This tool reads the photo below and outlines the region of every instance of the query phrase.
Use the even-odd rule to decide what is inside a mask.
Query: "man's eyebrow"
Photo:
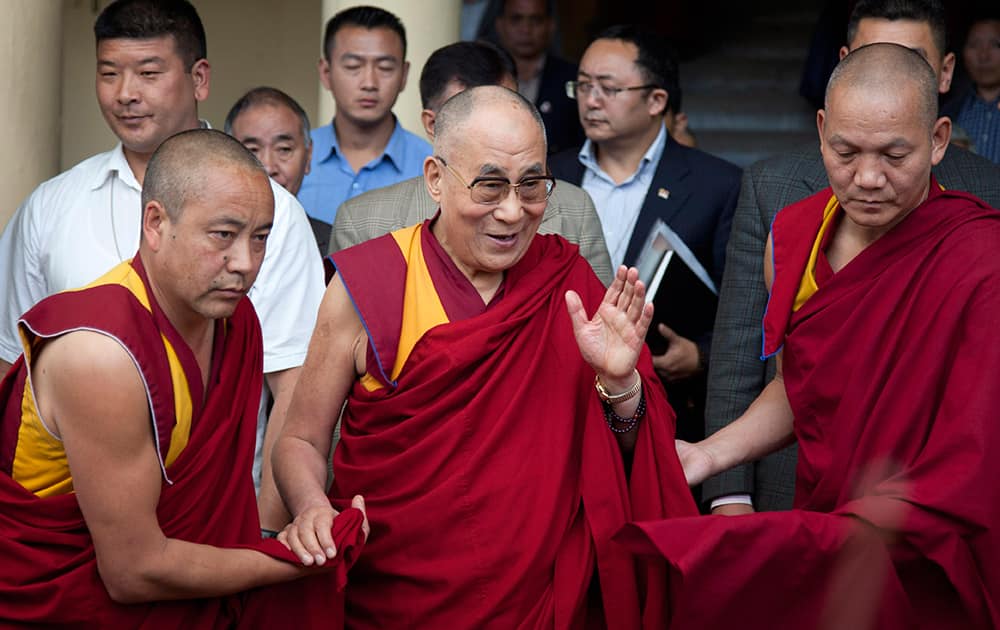
[[[399,63],[399,59],[393,55],[389,54],[379,54],[365,55],[360,53],[350,52],[346,52],[340,56],[341,61],[357,61],[362,62],[370,60],[373,60],[377,62],[390,61],[395,63]]]
[[[536,163],[524,169],[521,173],[522,177],[530,175],[535,175],[544,174],[545,170],[539,162]]]
[[[578,77],[582,77],[586,79],[595,79],[600,81],[605,80],[613,80],[616,78],[614,75],[606,74],[601,74],[593,76],[581,70],[578,73]]]
[[[157,56],[153,56],[139,60],[136,65],[159,64],[167,63],[164,58]],[[119,64],[111,60],[105,59],[98,59],[97,64],[100,66],[104,66],[117,67]]]
[[[297,139],[294,135],[287,133],[279,133],[274,137],[274,141],[294,141]]]
[[[506,171],[498,165],[490,163],[485,163],[479,168],[479,176],[506,176]]]

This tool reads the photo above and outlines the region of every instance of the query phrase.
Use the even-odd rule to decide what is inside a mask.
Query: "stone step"
[[[769,131],[750,131],[742,132],[709,130],[703,131],[695,130],[699,149],[727,160],[744,168],[757,161],[785,151],[792,150],[810,143],[818,142],[817,131],[791,131],[787,132]]]
[[[683,107],[692,129],[718,130],[725,131],[731,130],[742,131],[759,129],[781,131],[811,131],[815,125],[815,111],[796,93],[756,90],[735,90],[729,94],[711,93],[685,93]]]
[[[796,93],[801,78],[804,57],[796,58],[784,57],[763,61],[749,57],[731,54],[726,54],[700,58],[680,66],[681,84],[686,94],[702,93],[717,89],[730,94],[738,93],[745,89],[761,88]]]

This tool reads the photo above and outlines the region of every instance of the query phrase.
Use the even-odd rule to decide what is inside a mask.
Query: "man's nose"
[[[854,182],[858,187],[866,189],[875,189],[883,187],[886,183],[886,179],[883,166],[879,156],[862,156],[859,159],[855,173]]]
[[[140,96],[137,81],[137,77],[133,74],[129,72],[125,72],[120,75],[117,87],[116,100],[121,104],[126,105],[138,101]]]
[[[362,70],[362,80],[361,87],[364,89],[377,89],[377,68],[373,65],[365,65]]]
[[[494,217],[499,220],[506,223],[513,223],[519,220],[523,214],[524,210],[516,188],[511,185],[505,198],[501,200],[496,206],[493,213]]]
[[[269,148],[263,148],[258,153],[258,157],[261,163],[264,167],[269,176],[274,177],[279,173],[277,166],[276,152],[273,151]]]

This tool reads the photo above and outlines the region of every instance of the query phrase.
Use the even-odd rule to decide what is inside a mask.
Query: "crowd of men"
[[[989,379],[1000,348],[990,337],[1000,319],[1000,167],[989,160],[996,132],[1000,19],[978,18],[963,49],[973,81],[953,119],[938,112],[956,67],[938,0],[858,0],[809,146],[741,168],[693,147],[681,106],[677,58],[664,39],[631,24],[606,28],[589,43],[577,66],[553,54],[554,5],[543,0],[499,1],[494,23],[497,42],[461,41],[435,50],[419,73],[422,136],[402,128],[392,109],[408,78],[406,29],[392,12],[367,6],[344,9],[326,23],[318,72],[336,105],[334,119],[314,129],[301,105],[279,89],[258,86],[236,101],[218,132],[197,116],[213,78],[201,19],[188,0],[114,0],[95,21],[97,103],[119,144],[42,184],[19,207],[0,238],[0,539],[0,626],[133,627],[581,628],[588,627],[990,628],[1000,626],[1000,489],[992,474],[1000,392]],[[637,269],[658,229],[682,243],[678,255],[718,297],[718,312],[679,334],[665,323]],[[950,143],[955,123],[965,126],[983,157]],[[667,309],[684,310],[687,294],[678,292]]]

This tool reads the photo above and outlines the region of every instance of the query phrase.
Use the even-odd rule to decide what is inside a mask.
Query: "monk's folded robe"
[[[580,356],[563,295],[570,288],[580,293],[589,314],[594,313],[606,290],[574,246],[557,236],[536,236],[522,259],[507,271],[496,297],[487,306],[437,241],[426,222],[334,254],[333,261],[369,335],[368,371],[351,390],[333,463],[335,480],[329,494],[335,505],[347,505],[353,494],[365,495],[372,533],[347,585],[347,624],[353,628],[580,628],[588,611],[599,615],[602,606],[612,628],[640,628],[643,620],[662,626],[667,614],[659,589],[665,577],[662,564],[638,563],[609,537],[629,519],[696,514],[673,444],[674,418],[645,349],[638,364],[649,409],[641,422],[631,473],[627,479],[618,443],[606,423],[594,387],[594,372]],[[587,599],[595,566],[600,579],[600,595]],[[647,584],[657,595],[645,598]]]
[[[1000,214],[969,194],[941,190],[932,179],[929,199],[835,274],[824,257],[821,225],[831,230],[840,214],[829,188],[780,212],[773,225],[775,278],[764,324],[764,354],[773,354],[783,345],[783,372],[799,448],[795,508],[792,512],[640,523],[620,535],[636,551],[663,555],[672,566],[676,627],[709,628],[729,626],[782,628],[861,627],[864,616],[876,628],[1000,628],[1000,421],[1000,389],[995,382],[1000,369]]]
[[[30,370],[33,357],[48,340],[76,330],[96,331],[117,340],[133,359],[142,376],[151,409],[152,430],[164,480],[156,514],[165,536],[214,546],[251,548],[291,563],[299,560],[276,540],[261,540],[251,472],[257,412],[262,383],[262,351],[260,327],[249,300],[242,299],[231,318],[217,321],[208,391],[203,393],[201,372],[193,353],[154,300],[139,258],[122,264],[85,289],[60,293],[40,302],[19,321],[25,351],[0,385],[0,564],[0,627],[11,623],[84,628],[217,628],[235,624],[248,600],[248,595],[129,605],[113,603],[99,575],[93,543],[73,491],[72,478],[61,443],[44,428],[32,398]],[[331,595],[346,582],[346,571],[361,544],[361,513],[355,510],[341,522],[338,535],[342,561],[333,573],[309,577],[301,583],[322,582]],[[256,589],[253,596],[269,600],[276,596],[265,589]],[[327,619],[329,613],[315,608],[309,612]],[[261,614],[246,620],[257,624],[267,619]],[[281,610],[267,605],[268,615]],[[293,599],[288,609],[302,605]]]

